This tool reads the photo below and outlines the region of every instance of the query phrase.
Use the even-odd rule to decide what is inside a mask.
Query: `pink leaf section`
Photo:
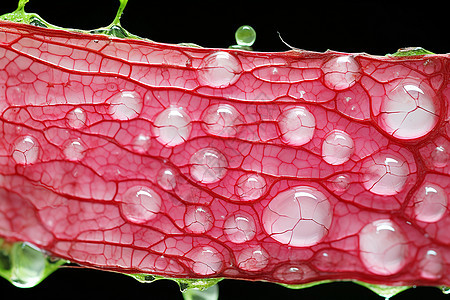
[[[128,273],[149,273],[167,276],[197,278],[222,277],[299,284],[326,279],[354,279],[386,285],[450,285],[449,150],[450,55],[430,55],[410,57],[382,57],[334,52],[318,53],[303,51],[268,53],[186,47],[47,29],[0,21],[0,235],[6,239],[29,241],[51,253],[79,264]]]

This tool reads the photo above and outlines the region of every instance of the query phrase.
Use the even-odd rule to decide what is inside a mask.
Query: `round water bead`
[[[247,25],[243,25],[237,29],[235,35],[236,43],[240,46],[252,46],[254,43],[256,39],[256,32],[251,26]]]

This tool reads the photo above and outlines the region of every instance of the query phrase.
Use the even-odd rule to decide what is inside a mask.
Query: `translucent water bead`
[[[235,32],[235,37],[237,45],[251,47],[254,43],[256,39],[256,32],[252,27],[247,25],[243,25],[237,29],[236,34]]]

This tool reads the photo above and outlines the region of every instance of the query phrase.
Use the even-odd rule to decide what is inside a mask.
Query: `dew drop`
[[[429,249],[422,258],[419,264],[420,270],[420,276],[425,279],[432,280],[437,280],[441,278],[443,274],[444,269],[442,257],[439,252],[433,249]]]
[[[328,164],[335,165],[340,165],[348,161],[353,154],[354,150],[354,144],[353,140],[346,132],[339,130],[333,130],[327,134],[324,141],[322,145],[322,154],[323,158]]]
[[[240,46],[244,46],[251,47],[254,43],[256,39],[256,32],[252,27],[247,25],[242,25],[244,26],[239,27],[236,32],[235,35],[236,43]]]
[[[233,137],[237,134],[239,127],[238,127],[242,122],[242,117],[240,113],[232,106],[227,104],[217,104],[208,107],[202,114],[202,119],[203,121],[202,126],[205,131],[211,134],[216,136],[227,137]]]
[[[190,173],[193,178],[198,181],[202,183],[213,183],[221,180],[225,175],[228,167],[228,163],[225,157],[218,150],[211,148],[205,148],[200,150],[193,154],[190,160],[191,167],[190,168]]]
[[[210,275],[218,273],[221,269],[223,264],[223,256],[215,248],[208,246],[202,246],[195,248],[186,255],[187,258],[191,259],[192,263],[191,264],[192,271],[200,275]]]
[[[407,242],[397,225],[390,220],[384,219],[380,219],[366,225],[361,231],[359,235],[359,240],[360,256],[363,263],[370,272],[381,275],[391,275],[398,272],[405,266],[408,249]]]
[[[350,186],[351,180],[349,176],[345,174],[340,174],[342,175],[338,175],[330,179],[331,187],[333,191],[338,192],[345,192]]]
[[[85,110],[79,107],[78,107],[69,111],[66,115],[66,124],[73,129],[80,129],[86,126],[86,120],[87,118]]]
[[[393,136],[400,139],[414,139],[422,137],[432,131],[438,120],[436,113],[436,109],[433,97],[435,93],[429,88],[424,85],[421,87],[417,82],[407,81],[398,85],[391,91],[387,93],[381,105],[380,124],[381,128]]]
[[[420,186],[420,187],[413,197],[414,205],[415,218],[420,221],[430,223],[436,222],[441,220],[447,210],[448,201],[447,194],[444,189],[437,185],[427,182],[426,182]]]
[[[208,231],[213,227],[214,223],[214,219],[210,209],[204,206],[188,206],[186,212],[184,216],[184,221],[186,228],[189,232],[199,234],[204,233]]]
[[[237,264],[239,268],[248,271],[259,271],[265,268],[268,264],[269,260],[269,256],[265,250],[259,245],[255,245],[246,248],[241,251],[237,256]]]
[[[409,168],[407,162],[401,157],[396,155],[383,153],[379,152],[366,160],[363,164],[363,186],[372,193],[379,195],[394,195],[402,191],[409,174]]]
[[[353,57],[349,56],[340,56],[329,60],[322,66],[322,70],[324,73],[324,82],[326,86],[332,89],[337,90],[343,90],[353,86],[356,82],[361,77],[359,65]]]
[[[13,147],[12,156],[14,160],[17,164],[23,164],[21,165],[31,164],[35,163],[39,158],[40,152],[40,145],[34,137],[30,136],[23,136],[18,138],[15,142]]]
[[[263,210],[262,221],[265,230],[267,234],[277,241],[283,244],[298,247],[306,247],[315,245],[321,241],[328,233],[332,220],[332,211],[330,203],[325,195],[315,188],[307,186],[298,186],[280,193],[270,201],[268,206]]]
[[[13,253],[10,254],[14,257],[13,265],[11,272],[11,283],[17,287],[24,288],[28,288],[36,286],[43,278],[45,275],[46,262],[46,258],[42,251],[35,246],[31,244],[27,243],[19,243],[13,246]]]
[[[443,146],[437,146],[431,153],[431,160],[434,166],[438,168],[443,168],[447,166],[449,159],[449,155],[447,149]]]
[[[256,233],[256,228],[254,220],[252,216],[245,213],[241,212],[232,215],[228,217],[224,223],[224,231],[227,237],[231,242],[239,244],[242,243],[247,242],[253,239]]]
[[[108,112],[111,116],[113,118],[117,120],[130,120],[134,119],[138,117],[142,111],[143,107],[143,100],[141,96],[137,93],[133,91],[123,91],[114,95],[106,101],[109,105]]]
[[[158,174],[157,177],[157,181],[160,187],[167,191],[175,189],[177,181],[176,178],[175,173],[172,169],[166,168],[168,169],[161,169]]]
[[[75,139],[77,140],[71,140],[65,143],[63,147],[63,153],[66,158],[67,159],[71,161],[79,161],[83,159],[85,155],[86,150],[86,146],[84,144],[81,140]]]
[[[155,218],[160,211],[162,203],[160,196],[152,189],[148,187],[144,186],[133,186],[128,189],[122,196],[120,200],[120,206],[122,213],[127,220],[134,223],[141,224],[151,220]]]
[[[274,272],[274,276],[282,282],[285,283],[293,283],[300,282],[305,278],[307,278],[314,273],[311,269],[311,268],[306,265],[282,265]]]
[[[281,135],[282,141],[287,144],[294,146],[300,146],[305,144],[309,142],[312,138],[314,134],[316,124],[315,119],[313,115],[307,108],[303,107],[295,107],[285,111],[279,116],[278,121],[278,125]]]
[[[201,63],[198,70],[198,79],[201,84],[213,87],[219,88],[223,88],[235,83],[237,80],[242,70],[240,63],[237,58],[227,52],[220,51],[211,54],[205,57]]]
[[[143,154],[147,152],[151,145],[151,139],[148,135],[142,134],[140,134],[133,138],[132,143],[133,150],[137,152],[138,153]]]
[[[192,128],[191,119],[183,109],[184,108],[169,107],[160,113],[156,118],[154,122],[153,132],[156,136],[157,140],[163,145],[167,147],[173,147],[179,145],[183,143],[189,138]]]
[[[241,200],[246,201],[250,201],[258,199],[263,196],[267,189],[267,184],[265,178],[258,174],[245,174],[240,176],[237,181],[235,187],[235,193]]]

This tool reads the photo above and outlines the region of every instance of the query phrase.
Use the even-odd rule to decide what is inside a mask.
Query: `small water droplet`
[[[223,264],[223,257],[215,248],[208,246],[200,246],[202,247],[197,247],[185,255],[187,258],[191,259],[191,267],[193,272],[200,275],[210,275],[218,273],[221,269]]]
[[[434,166],[438,168],[443,168],[447,166],[449,159],[449,155],[447,150],[444,146],[440,145],[441,146],[437,146],[431,153],[431,160]]]
[[[240,176],[237,181],[235,187],[235,193],[241,200],[246,201],[250,201],[258,199],[266,192],[267,188],[267,184],[265,178],[258,174],[245,174]]]
[[[281,135],[283,142],[293,146],[300,146],[305,144],[309,142],[313,137],[315,129],[316,124],[314,116],[306,107],[295,107],[285,111],[279,116],[278,121],[278,125]]]
[[[158,174],[157,179],[157,181],[160,187],[167,191],[175,189],[177,181],[176,179],[175,172],[171,169],[167,168],[165,169],[161,169]]]
[[[346,191],[350,186],[351,181],[350,177],[346,174],[340,174],[330,179],[331,185],[331,187],[333,191],[341,193]]]
[[[143,154],[147,152],[151,145],[151,139],[148,135],[142,134],[140,134],[134,138],[132,142],[132,144],[133,150],[141,154]]]
[[[447,210],[448,201],[447,194],[444,189],[437,185],[429,182],[424,182],[419,188],[413,197],[414,205],[414,210],[416,219],[420,221],[430,223],[437,222],[441,220]]]
[[[204,206],[188,206],[186,212],[184,216],[184,221],[187,231],[198,234],[207,232],[213,227],[214,223],[214,219],[210,209]]]
[[[269,256],[265,250],[261,246],[257,245],[254,245],[247,247],[238,253],[237,257],[237,264],[239,268],[248,271],[259,271],[265,268],[268,264],[269,260]]]
[[[69,111],[66,116],[66,125],[74,129],[80,129],[86,126],[86,120],[87,118],[85,110],[79,107],[78,107]]]
[[[160,211],[162,203],[160,196],[152,189],[148,187],[144,186],[133,186],[128,189],[120,198],[120,207],[123,214],[125,218],[131,222],[139,224],[145,223],[155,218]]]
[[[167,147],[173,147],[181,144],[185,142],[189,138],[192,128],[191,119],[187,113],[181,108],[169,107],[160,113],[156,118],[154,122],[153,132],[156,136],[157,140],[163,145]]]
[[[228,167],[228,163],[225,157],[218,150],[211,148],[205,148],[198,151],[191,157],[190,162],[191,166],[190,171],[191,176],[196,180],[202,183],[213,183],[221,180],[225,175]]]
[[[327,134],[324,141],[322,145],[322,155],[324,160],[328,163],[332,165],[340,165],[348,161],[353,154],[354,150],[354,143],[352,138],[345,132],[341,130],[333,130]]]
[[[227,237],[231,242],[239,244],[242,243],[247,242],[253,239],[256,233],[256,228],[254,220],[252,216],[246,213],[242,212],[237,213],[232,215],[228,217],[224,223],[224,231]]]
[[[86,147],[82,141],[78,139],[74,140],[70,140],[65,143],[63,147],[63,153],[66,158],[67,159],[71,161],[79,161],[83,159],[85,155],[86,149]]]
[[[443,274],[444,268],[443,262],[441,254],[437,251],[433,249],[428,249],[422,258],[419,264],[421,270],[420,277],[430,280],[437,280],[441,278]]]
[[[10,254],[14,256],[14,260],[11,272],[11,280],[14,285],[18,287],[25,288],[34,287],[43,279],[46,266],[46,258],[39,248],[31,244],[27,243],[18,243],[13,246],[13,253]]]
[[[123,91],[114,95],[106,101],[109,105],[108,112],[111,116],[113,118],[117,120],[130,120],[134,119],[138,117],[142,111],[143,107],[143,100],[141,96],[137,92],[131,91]]]
[[[21,165],[31,164],[35,163],[39,158],[40,152],[40,145],[34,137],[30,136],[23,136],[18,138],[15,142],[13,147],[12,156],[14,160],[17,164],[23,164]]]
[[[236,32],[235,35],[236,43],[240,46],[246,46],[251,47],[254,43],[256,39],[256,32],[251,26],[247,25],[242,25],[244,26],[239,27]]]
[[[223,88],[233,84],[236,82],[242,70],[240,63],[234,56],[227,52],[223,51],[219,51],[211,54],[205,57],[201,63],[198,69],[198,79],[201,84],[213,87],[219,88]]]
[[[339,90],[343,90],[353,86],[356,82],[361,77],[359,64],[357,62],[352,56],[340,56],[331,59],[325,63],[322,67],[322,71],[324,72],[324,82],[326,86],[332,89]]]
[[[227,137],[232,137],[236,135],[238,131],[239,127],[238,126],[243,123],[241,114],[232,106],[227,104],[217,104],[208,107],[202,114],[202,119],[203,121],[202,126],[206,132],[216,136]]]

